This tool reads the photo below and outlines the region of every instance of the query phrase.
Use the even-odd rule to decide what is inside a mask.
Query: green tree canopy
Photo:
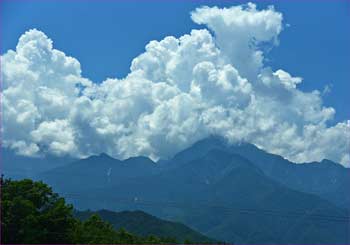
[[[104,221],[97,215],[93,215],[83,222],[73,217],[73,207],[65,203],[64,198],[53,192],[51,188],[42,182],[35,182],[29,179],[17,181],[1,178],[1,211],[2,215],[1,224],[1,233],[2,243],[7,244],[30,244],[57,243],[98,244],[143,244],[176,243],[176,240],[172,238],[159,238],[155,236],[141,237],[130,233],[123,229],[116,231],[110,223]]]
[[[64,199],[52,192],[52,189],[42,182],[34,182],[31,180],[14,181],[6,179],[2,181],[2,199],[1,208],[2,218],[1,222],[2,242],[7,243],[64,243],[71,240],[72,230],[76,222],[72,214],[72,206],[66,204]]]

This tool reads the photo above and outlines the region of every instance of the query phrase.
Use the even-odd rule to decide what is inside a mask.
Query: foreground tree
[[[93,244],[110,244],[115,243],[116,239],[116,233],[111,224],[105,222],[97,215],[92,215],[90,218],[83,222],[77,221],[76,226],[74,232],[73,239],[74,243]]]
[[[64,243],[71,242],[72,236],[72,231],[76,222],[72,214],[72,206],[66,204],[64,199],[52,192],[52,189],[42,182],[34,182],[31,180],[13,181],[5,178],[2,182],[1,192],[2,190],[1,211],[2,215],[1,226],[1,235],[3,243]]]
[[[13,180],[1,178],[1,212],[2,216],[1,223],[1,243],[8,244],[33,244],[56,243],[99,244],[126,244],[169,243],[176,243],[176,240],[171,238],[159,238],[154,236],[142,237],[134,235],[123,229],[116,231],[110,223],[104,221],[97,215],[93,215],[85,221],[81,221],[73,217],[73,207],[65,203],[65,200],[53,192],[51,188],[42,182],[35,182],[31,180],[11,181]]]

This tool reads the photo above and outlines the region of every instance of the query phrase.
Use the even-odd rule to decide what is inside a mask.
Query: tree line
[[[33,181],[29,179],[21,180],[17,181],[1,177],[1,244],[57,244],[61,243],[70,244],[161,244],[178,243],[175,238],[167,237],[157,237],[152,235],[144,237],[133,234],[123,229],[115,230],[111,224],[102,220],[98,215],[94,214],[84,221],[75,218],[73,214],[73,206],[66,203],[64,198],[53,192],[51,187],[40,181]],[[184,243],[190,243],[190,241],[184,241]]]

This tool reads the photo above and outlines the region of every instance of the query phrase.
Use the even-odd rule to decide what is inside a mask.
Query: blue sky
[[[54,47],[78,59],[82,65],[83,75],[97,82],[103,80],[107,77],[124,77],[129,71],[131,60],[139,54],[144,51],[145,44],[154,39],[159,40],[168,35],[180,36],[199,26],[191,21],[189,12],[199,6],[204,5],[230,6],[241,2],[227,1],[92,1],[12,1],[1,1],[1,40],[2,52],[14,48],[20,35],[30,28],[36,28],[45,32],[54,42]],[[264,1],[257,4],[260,8],[273,4],[284,16],[284,23],[289,25],[280,36],[280,46],[273,49],[268,56],[270,64],[275,69],[281,68],[288,70],[292,75],[304,77],[304,82],[299,87],[306,92],[315,89],[323,90],[326,85],[331,85],[331,93],[324,96],[324,103],[337,109],[336,121],[350,119],[350,110],[345,106],[350,88],[349,80],[350,76],[350,29],[348,25],[350,21],[350,1],[298,1],[274,2]]]

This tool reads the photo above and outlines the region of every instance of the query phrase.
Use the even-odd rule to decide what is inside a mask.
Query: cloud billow
[[[81,76],[81,69],[78,61],[53,48],[52,41],[42,32],[35,29],[29,30],[21,36],[15,51],[9,50],[2,56],[3,104],[3,145],[14,150],[20,155],[39,156],[47,154],[76,156],[81,157],[105,152],[119,159],[137,155],[144,155],[154,158],[167,158],[198,140],[214,134],[225,137],[232,142],[250,142],[270,152],[276,153],[296,162],[312,161],[327,158],[349,166],[349,125],[343,121],[331,126],[326,125],[333,119],[335,112],[333,108],[323,106],[321,92],[315,91],[306,93],[298,89],[298,84],[302,82],[302,78],[293,76],[286,71],[279,69],[275,71],[264,65],[264,54],[260,44],[278,45],[278,36],[283,28],[283,15],[270,7],[264,10],[257,10],[255,4],[249,4],[229,8],[199,7],[190,14],[195,23],[206,25],[208,29],[195,30],[178,38],[169,36],[160,41],[150,41],[144,51],[132,61],[130,72],[124,79],[107,79],[99,85]]]

